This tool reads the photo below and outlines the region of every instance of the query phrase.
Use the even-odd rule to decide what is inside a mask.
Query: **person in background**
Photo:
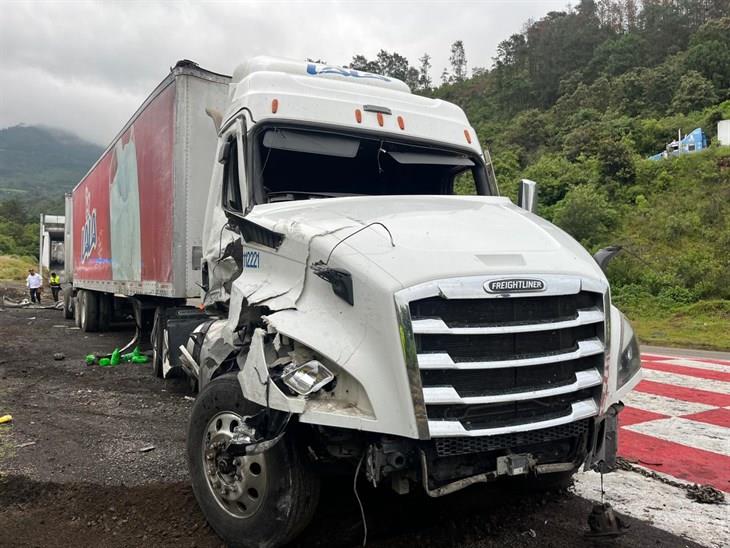
[[[26,281],[26,284],[29,290],[31,299],[32,302],[40,304],[41,302],[41,293],[42,279],[40,275],[33,270],[35,269],[29,269],[29,274]]]
[[[54,302],[58,302],[58,297],[61,287],[60,278],[54,271],[50,272],[49,283],[53,298]]]

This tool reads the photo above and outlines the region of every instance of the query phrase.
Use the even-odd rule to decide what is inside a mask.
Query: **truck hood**
[[[603,273],[589,254],[568,234],[541,218],[514,205],[508,198],[473,196],[368,196],[299,201],[255,206],[247,217],[249,221],[283,235],[284,242],[278,252],[306,266],[329,258],[329,266],[358,270],[374,283],[379,276],[390,278],[390,285],[406,287],[430,280],[469,275],[542,273],[576,275],[605,280]],[[363,258],[370,263],[363,273]]]

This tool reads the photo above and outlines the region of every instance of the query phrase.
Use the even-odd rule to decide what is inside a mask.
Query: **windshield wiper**
[[[362,194],[350,193],[326,192],[304,191],[271,191],[267,193],[270,201],[286,201],[299,199],[326,198],[341,197],[362,196]]]

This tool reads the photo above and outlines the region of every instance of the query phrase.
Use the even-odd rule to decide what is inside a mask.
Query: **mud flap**
[[[591,438],[589,441],[589,452],[586,458],[584,471],[593,470],[602,474],[611,472],[616,469],[616,462],[618,442],[618,415],[624,406],[623,403],[618,403],[611,406],[601,420],[595,422]]]

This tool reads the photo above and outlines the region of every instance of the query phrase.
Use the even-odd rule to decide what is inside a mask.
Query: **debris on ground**
[[[87,365],[92,365],[96,363],[102,367],[115,366],[123,362],[130,363],[144,364],[149,362],[149,356],[141,352],[137,345],[132,352],[123,354],[119,348],[115,348],[111,354],[87,354],[84,358]]]
[[[12,422],[12,416],[9,414],[5,414],[7,415],[0,416],[0,424],[3,424]]]
[[[31,446],[36,444],[36,442],[34,441],[29,441],[31,442],[27,442],[16,445],[16,448],[22,448]]]
[[[617,467],[623,470],[635,472],[648,478],[654,479],[663,483],[677,488],[682,489],[686,492],[686,497],[699,503],[712,504],[721,504],[725,502],[725,497],[724,493],[709,485],[689,484],[676,481],[644,468],[636,465],[627,459],[619,456],[617,459]]]
[[[614,511],[609,503],[600,503],[594,505],[592,510],[588,517],[588,524],[591,531],[585,536],[592,537],[599,537],[610,538],[619,536],[625,534],[628,528]]]
[[[155,447],[154,445],[149,445],[139,449],[140,454],[141,453],[144,453],[152,451],[156,448]]]
[[[57,361],[60,361],[65,359],[65,355],[63,353],[59,352],[53,354],[53,359]]]
[[[10,308],[42,309],[59,309],[59,310],[63,308],[63,304],[61,301],[48,305],[37,304],[32,302],[27,298],[17,301],[13,299],[3,296],[2,303],[3,307]]]

